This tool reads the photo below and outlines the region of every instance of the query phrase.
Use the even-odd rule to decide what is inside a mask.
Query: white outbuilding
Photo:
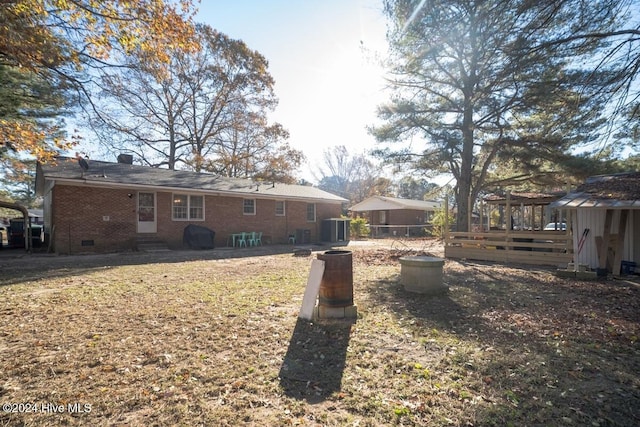
[[[574,262],[587,265],[601,275],[605,275],[609,272],[618,275],[635,271],[640,273],[640,172],[630,172],[619,174],[594,176],[589,178],[573,192],[552,203],[549,207],[566,210],[570,213],[573,232]]]

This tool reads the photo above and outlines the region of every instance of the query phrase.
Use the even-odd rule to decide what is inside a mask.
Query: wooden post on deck
[[[512,222],[511,201],[511,195],[510,191],[507,191],[506,196],[506,200],[505,213],[507,217],[506,220],[506,226],[507,234],[512,228]]]
[[[607,208],[606,212],[604,228],[600,245],[598,269],[600,274],[607,271],[607,260],[611,226],[613,214],[613,210]]]
[[[623,257],[626,228],[627,221],[629,210],[625,209],[626,210],[621,210],[620,215],[618,229],[618,233],[617,246],[615,250],[615,257],[612,271],[614,276],[620,276],[622,256]]]
[[[535,203],[533,203],[530,208],[530,223],[531,231],[535,231],[535,215],[536,207]]]

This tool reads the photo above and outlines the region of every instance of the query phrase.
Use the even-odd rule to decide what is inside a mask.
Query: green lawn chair
[[[250,244],[251,246],[255,246],[262,245],[261,239],[263,232],[254,232],[252,237],[250,240]]]
[[[256,232],[248,232],[247,235],[248,246],[255,246]]]
[[[241,246],[247,247],[248,240],[247,239],[250,233],[244,232],[242,232],[240,237],[238,240],[238,246],[241,247],[243,247]]]

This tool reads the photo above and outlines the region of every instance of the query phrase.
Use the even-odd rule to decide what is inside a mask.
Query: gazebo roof
[[[561,194],[557,193],[519,192],[509,192],[510,202],[513,204],[538,205],[544,205],[549,204],[557,200],[561,197]],[[506,205],[507,199],[507,195],[489,194],[483,198],[483,201],[488,204]]]

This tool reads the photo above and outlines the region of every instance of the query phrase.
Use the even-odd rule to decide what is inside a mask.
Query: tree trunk
[[[456,201],[458,212],[456,218],[457,231],[468,231],[468,217],[471,213],[468,208],[472,188],[473,152],[474,143],[473,126],[473,111],[471,97],[472,90],[468,87],[465,93],[464,107],[462,129],[463,143],[461,156],[460,175],[458,178],[458,190],[456,196]],[[472,86],[473,82],[469,82],[468,86]]]
[[[176,149],[175,132],[173,126],[173,122],[170,122],[171,126],[169,130],[169,143],[170,141],[169,149],[169,153],[167,162],[168,164],[168,169],[175,170],[176,156]]]

